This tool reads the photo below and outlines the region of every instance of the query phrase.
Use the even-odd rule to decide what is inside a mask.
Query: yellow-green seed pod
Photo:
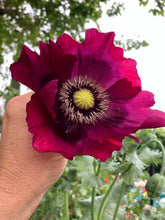
[[[158,174],[155,174],[149,178],[146,184],[145,188],[147,191],[148,196],[153,199],[157,198],[158,197],[162,194],[164,188],[165,180],[164,182],[164,177],[162,175]]]

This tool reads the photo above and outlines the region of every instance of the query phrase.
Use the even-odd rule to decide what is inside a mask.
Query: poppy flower
[[[128,213],[130,212],[126,213],[125,217],[126,215],[126,218],[128,218],[130,217],[130,213]]]
[[[104,181],[104,183],[109,183],[111,181],[109,179],[105,178]]]
[[[138,75],[136,67],[136,61],[132,59],[124,58],[123,53],[123,49],[115,46],[113,42],[115,34],[113,32],[107,33],[101,33],[94,29],[90,29],[86,31],[85,41],[81,43],[76,41],[68,35],[64,34],[58,38],[56,42],[50,40],[49,43],[39,42],[40,54],[38,54],[24,45],[21,54],[17,62],[13,63],[10,67],[13,79],[14,79],[24,84],[34,91],[30,101],[27,105],[27,121],[29,130],[33,135],[33,147],[40,152],[44,152],[48,151],[61,153],[65,158],[72,159],[76,155],[89,155],[104,161],[111,156],[114,150],[120,150],[124,137],[129,136],[134,133],[139,129],[161,127],[165,126],[165,112],[149,109],[154,103],[154,99],[153,94],[147,91],[142,91],[141,86],[141,81]]]

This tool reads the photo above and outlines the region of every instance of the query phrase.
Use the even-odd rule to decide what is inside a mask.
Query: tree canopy
[[[30,44],[33,46],[38,46],[38,40],[42,40],[46,41],[50,38],[51,40],[65,32],[63,31],[70,33],[73,37],[78,35],[79,37],[84,28],[85,23],[91,20],[96,22],[98,18],[100,18],[102,13],[101,8],[101,3],[108,1],[106,0],[87,0],[83,1],[67,0],[55,0],[57,1],[49,0],[50,1],[44,0],[14,0],[10,1],[2,0],[0,3],[0,26],[1,30],[0,35],[0,62],[2,65],[3,59],[3,54],[6,52],[13,51],[17,54],[20,54],[20,49],[25,42]]]
[[[83,1],[77,0],[13,0],[11,1],[1,0],[0,4],[0,64],[2,64],[4,60],[3,58],[5,53],[14,52],[14,59],[16,59],[20,53],[20,49],[25,42],[33,46],[38,46],[38,40],[48,41],[49,38],[53,39],[58,36],[65,32],[70,33],[73,37],[77,37],[81,38],[81,34],[84,30],[85,24],[91,20],[97,23],[97,20],[101,17],[102,13],[102,5],[108,3],[107,10],[108,16],[120,15],[124,7],[124,3],[107,0],[85,0]],[[149,10],[155,15],[164,15],[164,10],[165,2],[162,0],[155,0],[155,7]],[[139,4],[145,6],[151,1],[148,0],[139,0]]]
[[[46,42],[50,39],[55,40],[57,37],[65,32],[70,34],[78,40],[81,40],[81,33],[85,31],[85,24],[90,21],[94,21],[99,28],[97,21],[102,15],[102,6],[106,3],[107,15],[111,17],[121,15],[125,7],[123,1],[97,0],[34,0],[0,0],[0,66],[4,63],[5,58],[8,54],[12,54],[13,59],[16,60],[20,54],[21,49],[23,44],[27,44],[34,48],[38,45],[39,40]],[[133,48],[137,49],[142,46],[147,46],[147,42],[129,39],[126,42],[116,41],[116,44],[122,46],[125,50],[129,50]],[[5,91],[0,91],[0,96],[3,96],[6,100],[18,94],[18,84],[12,81],[11,85],[6,87]],[[154,0],[154,7],[149,10],[155,15],[164,15],[165,2],[162,0]],[[5,83],[4,79],[9,78],[9,70],[0,67],[0,86]],[[150,0],[136,0],[139,1],[139,5],[145,6],[149,4]]]

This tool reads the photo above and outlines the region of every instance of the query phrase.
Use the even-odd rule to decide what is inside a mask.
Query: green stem
[[[91,220],[94,220],[94,213],[95,199],[96,191],[96,187],[93,187],[92,190],[91,207]],[[94,169],[96,177],[98,177],[100,172],[101,166],[101,161],[99,161],[98,166],[96,171],[96,167],[94,167]]]
[[[161,168],[160,173],[162,176],[164,172],[165,160],[165,153],[163,144],[158,140],[151,140],[149,141],[145,144],[139,149],[137,150],[137,154],[139,154],[144,148],[148,146],[148,144],[155,142],[158,144],[162,152],[162,157]]]
[[[94,220],[94,208],[95,200],[96,188],[94,187],[92,188],[92,192],[91,205],[91,220]]]
[[[69,192],[68,191],[64,191],[64,215],[66,220],[69,220],[69,203],[68,205],[69,197]]]
[[[116,206],[113,218],[113,220],[117,220],[116,219],[118,212],[121,200],[122,197],[125,189],[125,182],[123,181],[121,188],[120,194],[117,205]]]
[[[91,207],[91,220],[94,220],[94,213],[95,199],[96,191],[96,187],[93,187],[92,190]],[[101,161],[99,160],[98,166],[96,171],[96,165],[94,168],[95,173],[96,177],[98,177],[100,172],[101,166]]]
[[[100,206],[99,213],[98,211],[98,216],[97,220],[102,220],[103,218],[104,211],[107,204],[111,195],[112,191],[111,190],[116,181],[118,177],[119,173],[118,173],[113,181],[110,186],[104,197]]]

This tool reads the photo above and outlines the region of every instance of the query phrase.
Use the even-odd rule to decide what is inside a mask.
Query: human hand
[[[41,154],[32,147],[32,135],[28,131],[28,127],[26,121],[26,105],[30,100],[32,93],[28,93],[22,96],[18,96],[10,100],[7,105],[3,120],[3,126],[1,139],[0,144],[0,198],[0,219],[6,220],[10,219],[15,220],[19,220],[29,219],[31,215],[41,200],[48,189],[59,179],[63,172],[67,161],[64,157],[57,153],[46,152]]]

